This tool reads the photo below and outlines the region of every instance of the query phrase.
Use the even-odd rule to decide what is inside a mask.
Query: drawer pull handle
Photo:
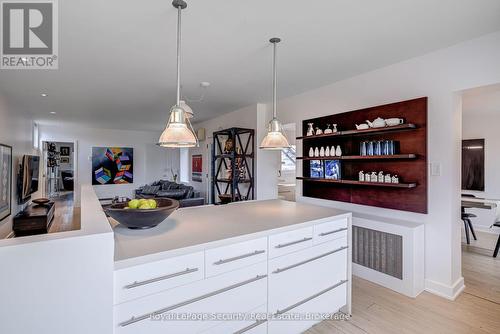
[[[184,306],[206,299],[242,286],[249,284],[267,277],[267,275],[257,275],[256,277],[237,283],[203,295],[169,306],[162,309],[151,312],[137,317],[133,316],[129,320],[119,323],[119,326],[124,327],[150,318],[154,316],[163,314]]]
[[[142,286],[160,281],[165,280],[184,275],[196,272],[200,269],[196,268],[186,268],[186,269],[180,272],[178,272],[150,279],[143,281],[136,281],[128,285],[124,286],[124,289],[130,289]]]
[[[241,334],[245,333],[262,324],[266,322],[268,320],[259,320],[255,322],[248,326],[233,333],[234,334]]]
[[[214,265],[220,265],[235,261],[253,256],[259,255],[260,254],[265,253],[265,250],[256,250],[256,251],[238,256],[230,258],[224,259],[214,262]]]
[[[328,235],[333,234],[347,230],[347,227],[343,228],[339,228],[339,229],[326,232],[320,233],[319,236],[324,236]]]
[[[313,295],[294,304],[282,310],[278,310],[275,315],[280,315],[285,313],[305,303],[322,295],[344,284],[348,282],[347,280],[342,280],[336,284],[325,289]]]
[[[348,248],[348,246],[344,246],[334,250],[317,256],[300,262],[283,268],[278,268],[271,273],[276,274],[281,273],[283,272],[294,268],[308,263],[327,256],[343,250]]]
[[[305,237],[305,238],[298,240],[282,244],[279,244],[274,247],[277,248],[282,248],[294,245],[300,243],[305,242],[313,239],[311,238],[313,237]]]

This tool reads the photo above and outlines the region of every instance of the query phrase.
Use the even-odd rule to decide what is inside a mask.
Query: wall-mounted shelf
[[[246,157],[248,158],[252,158],[254,157],[253,153],[251,154],[244,154],[228,153],[226,154],[221,154],[215,155],[215,157],[216,159],[221,158],[230,158],[228,159],[237,158],[242,158]]]
[[[226,183],[232,183],[233,181],[232,179],[228,179],[221,178],[217,179],[217,182]],[[253,181],[249,179],[240,179],[238,178],[236,179],[238,183],[249,183]]]
[[[355,155],[347,156],[339,156],[317,157],[298,157],[295,159],[304,160],[382,160],[405,159],[414,159],[418,156],[415,154],[398,154],[396,155],[388,155],[366,156]]]
[[[340,131],[330,134],[315,135],[311,136],[306,136],[296,137],[297,140],[306,140],[322,138],[335,137],[357,136],[360,135],[376,135],[385,133],[390,132],[395,132],[399,131],[412,130],[417,128],[416,124],[408,123],[410,124],[405,124],[394,126],[379,128],[371,128],[364,130],[352,130]]]
[[[297,177],[298,180],[327,183],[351,185],[366,186],[384,187],[391,188],[414,188],[418,185],[415,183],[391,183],[369,182],[364,182],[353,180],[337,180],[331,179],[317,178]]]
[[[311,122],[314,128],[326,129],[328,125],[337,124],[338,132],[330,134],[296,137],[302,140],[302,151],[305,156],[296,158],[302,162],[302,175],[297,179],[302,180],[302,196],[308,197],[421,213],[427,213],[427,101],[427,97],[421,98],[324,116],[302,121],[301,134],[306,134]],[[341,181],[323,178],[311,178],[311,168],[313,160],[320,160],[324,170],[326,160],[340,160]],[[359,156],[361,144],[366,141],[393,141],[396,155]],[[408,183],[384,183],[358,182],[359,172],[368,173],[380,173],[393,175],[397,175],[400,181]],[[394,118],[403,118],[404,124],[388,127],[355,130],[355,125],[379,118],[385,119]],[[345,155],[338,157],[307,157],[309,150],[338,144]],[[319,164],[313,166],[318,169]]]

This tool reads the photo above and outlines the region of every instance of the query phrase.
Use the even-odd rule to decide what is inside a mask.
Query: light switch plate
[[[441,176],[441,164],[439,163],[431,163],[431,175],[434,176]]]

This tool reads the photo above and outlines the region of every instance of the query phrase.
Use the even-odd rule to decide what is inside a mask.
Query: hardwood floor
[[[450,301],[425,292],[414,299],[402,295],[360,278],[353,277],[353,317],[345,321],[324,321],[305,332],[311,334],[343,333],[347,334],[362,333],[380,334],[419,333],[434,333],[438,334],[455,333],[500,333],[500,257],[493,259],[492,250],[476,246],[482,243],[489,248],[496,235],[485,235],[478,231],[478,241],[475,246],[469,246],[463,245],[462,258],[462,266],[466,289],[455,301]]]
[[[69,192],[64,194],[53,200],[55,201],[55,212],[54,219],[48,233],[54,233],[67,231],[76,230],[80,229],[80,208],[75,208],[73,201],[73,192]]]

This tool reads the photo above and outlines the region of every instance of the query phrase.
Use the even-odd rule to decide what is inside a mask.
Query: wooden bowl
[[[36,199],[32,200],[32,202],[38,205],[42,205],[46,204],[50,202],[50,199],[44,198],[38,198],[40,199]]]
[[[104,208],[105,212],[119,223],[131,229],[146,229],[154,227],[161,223],[179,207],[179,203],[177,200],[166,198],[155,199],[158,207],[154,209],[124,209],[128,206],[128,202],[113,204],[110,206]]]
[[[227,204],[231,202],[232,200],[232,196],[228,194],[222,194],[218,196],[221,202],[221,204]]]

